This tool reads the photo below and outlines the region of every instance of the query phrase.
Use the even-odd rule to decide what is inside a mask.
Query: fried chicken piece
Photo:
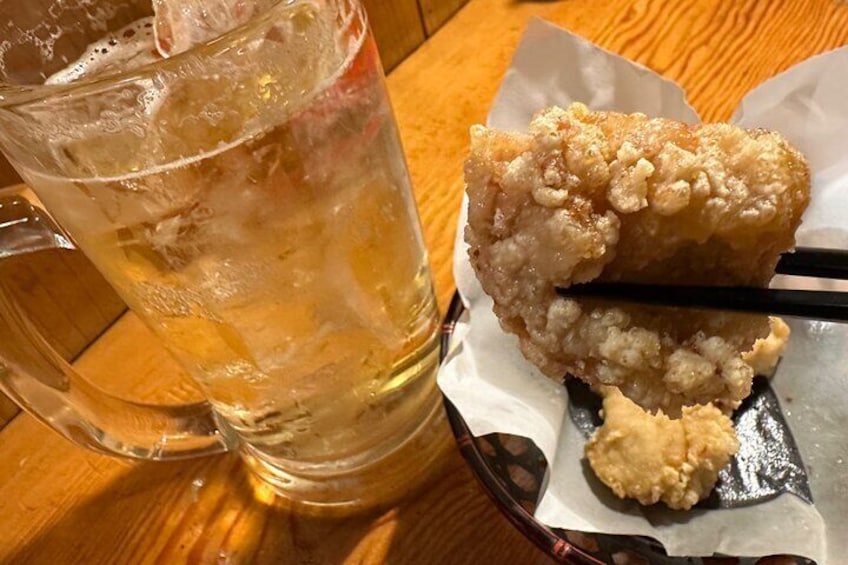
[[[794,246],[794,234],[809,199],[809,172],[805,159],[778,134],[760,130],[748,131],[726,124],[691,126],[670,120],[589,110],[579,103],[565,110],[555,107],[543,111],[531,122],[529,135],[472,127],[471,150],[465,169],[469,205],[466,235],[472,264],[484,290],[492,297],[502,328],[518,336],[524,356],[554,380],[570,372],[596,388],[613,384],[644,408],[678,416],[683,405],[714,403],[728,412],[750,393],[753,370],[740,355],[768,333],[767,316],[621,304],[587,299],[575,300],[559,297],[554,288],[594,280],[688,284],[767,286],[780,254]]]
[[[671,419],[659,410],[656,415],[645,411],[613,387],[605,387],[603,406],[604,423],[585,445],[585,454],[595,474],[621,498],[634,498],[645,506],[661,501],[671,508],[687,510],[710,493],[717,480],[719,471],[726,466],[740,446],[731,420],[712,404],[683,407],[680,419]]]

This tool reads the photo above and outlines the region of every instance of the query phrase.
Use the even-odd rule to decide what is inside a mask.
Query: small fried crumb
[[[779,317],[769,317],[770,333],[767,337],[757,340],[750,351],[743,354],[742,359],[753,368],[754,374],[763,375],[768,375],[776,366],[785,349],[791,332],[789,326]]]
[[[661,411],[654,415],[645,411],[622,394],[617,388],[604,388],[603,414],[604,422],[585,446],[585,454],[595,474],[621,498],[634,498],[644,505],[651,505],[661,501],[671,508],[687,510],[710,493],[716,482],[720,471],[740,447],[731,420],[712,404],[683,407],[680,419],[671,419]]]

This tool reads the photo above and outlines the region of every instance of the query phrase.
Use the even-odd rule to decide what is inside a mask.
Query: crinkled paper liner
[[[567,389],[545,377],[519,354],[516,337],[502,332],[492,311],[491,299],[484,294],[471,269],[462,237],[466,220],[464,200],[455,248],[454,267],[458,290],[471,316],[457,325],[452,349],[439,374],[439,384],[475,434],[504,433],[528,437],[540,448],[550,465],[549,479],[536,510],[536,519],[552,527],[589,532],[650,536],[661,542],[670,555],[708,556],[715,553],[738,556],[785,554],[804,556],[824,565],[848,563],[848,386],[848,325],[806,320],[789,320],[793,336],[770,385],[806,468],[814,505],[789,492],[757,504],[732,508],[697,508],[686,512],[669,510],[661,505],[643,507],[632,501],[618,499],[598,483],[583,461],[584,435],[571,419]],[[494,128],[525,130],[533,114],[541,108],[581,101],[592,109],[642,113],[696,123],[698,118],[678,85],[635,63],[604,50],[571,33],[540,20],[532,20],[503,81],[487,123]],[[811,58],[757,87],[744,98],[732,120],[739,125],[779,130],[808,156],[813,173],[813,197],[798,236],[798,244],[848,248],[848,95],[848,47]],[[807,287],[835,287],[834,281],[807,281]],[[775,285],[796,284],[787,278]]]

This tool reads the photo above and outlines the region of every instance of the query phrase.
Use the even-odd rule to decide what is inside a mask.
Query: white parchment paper
[[[460,412],[476,436],[497,432],[530,437],[549,461],[549,480],[536,511],[536,518],[550,526],[589,532],[647,535],[663,543],[670,555],[706,556],[716,553],[738,556],[759,556],[784,553],[809,557],[821,565],[848,563],[848,325],[790,319],[792,334],[787,352],[772,382],[807,467],[815,506],[787,493],[760,505],[728,510],[671,511],[661,505],[645,508],[632,501],[619,500],[598,481],[583,460],[583,437],[569,419],[566,388],[546,378],[520,355],[515,337],[502,332],[492,311],[491,299],[484,294],[470,266],[463,237],[466,216],[464,200],[456,241],[454,271],[458,289],[468,311],[454,333],[453,348],[439,375],[439,386]],[[581,101],[594,110],[637,111],[694,123],[700,121],[678,85],[637,64],[602,49],[577,36],[538,19],[529,25],[489,115],[488,126],[524,131],[534,113],[543,107]],[[733,119],[744,127],[763,127],[780,131],[808,156],[813,172],[813,198],[798,234],[798,244],[848,248],[848,47],[809,59],[757,87],[745,97]],[[828,281],[806,286],[833,286]]]

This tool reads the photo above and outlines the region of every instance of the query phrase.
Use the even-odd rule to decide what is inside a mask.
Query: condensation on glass
[[[398,451],[421,441],[423,430],[441,415],[433,376],[437,362],[437,311],[404,157],[386,92],[378,56],[359,4],[344,0],[318,0],[275,3],[225,35],[164,59],[154,51],[155,26],[147,3],[78,1],[41,6],[22,2],[13,22],[5,22],[11,40],[0,46],[0,70],[6,83],[0,92],[0,146],[51,214],[17,202],[21,221],[0,230],[0,254],[15,255],[50,246],[78,246],[200,386],[209,402],[166,408],[134,404],[103,394],[73,372],[40,337],[7,291],[0,292],[0,384],[19,404],[75,442],[97,450],[142,458],[167,459],[238,448],[260,476],[290,498],[321,504],[359,503],[381,487],[374,462],[400,459]]]

